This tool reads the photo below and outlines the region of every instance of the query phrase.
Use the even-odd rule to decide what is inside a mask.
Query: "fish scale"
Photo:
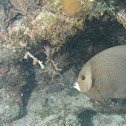
[[[112,56],[112,58],[108,56],[106,58],[104,55],[104,61],[103,59],[102,63],[97,65],[99,68],[98,70],[97,68],[93,73],[93,71],[92,69],[93,74],[95,74],[96,75],[95,73],[98,72],[96,73],[100,73],[102,74],[102,81],[103,79],[102,85],[103,85],[99,92],[100,92],[100,93],[103,99],[104,98],[108,98],[113,97],[113,98],[117,97],[116,94],[115,95],[113,91],[116,91],[121,85],[126,88],[126,84],[125,86],[124,84],[118,81],[123,80],[125,80],[126,82],[126,79],[124,77],[126,72],[124,69],[123,71],[124,65],[121,60],[114,59]],[[97,81],[97,82],[94,83],[96,89],[96,85],[98,87],[97,85],[101,85],[101,83]],[[124,73],[122,75],[121,77],[119,71]],[[96,76],[95,77],[95,81],[97,77],[100,74],[96,74],[98,75]],[[97,66],[95,65],[97,64],[93,64],[93,67]],[[99,60],[101,59],[96,60],[99,61]],[[119,82],[120,84],[120,85],[118,84]],[[95,94],[92,95],[95,96]],[[117,71],[119,72],[116,72]],[[125,96],[126,98],[126,95]]]

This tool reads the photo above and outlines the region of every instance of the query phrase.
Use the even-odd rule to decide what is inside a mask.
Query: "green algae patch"
[[[43,107],[42,111],[38,112],[38,114],[42,120],[46,118],[48,115],[49,117],[50,111],[50,109],[47,105],[46,107]]]

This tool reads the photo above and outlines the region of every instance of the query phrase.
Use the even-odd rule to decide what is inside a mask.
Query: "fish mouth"
[[[73,86],[75,88],[80,91],[80,88],[77,82],[75,82]]]

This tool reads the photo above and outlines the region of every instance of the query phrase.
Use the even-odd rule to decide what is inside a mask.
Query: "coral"
[[[112,0],[110,1],[100,1],[102,0],[98,1],[100,0],[95,0],[92,4],[90,8],[89,9],[88,13],[89,17],[89,20],[92,20],[93,17],[97,18],[98,20],[100,17],[101,16],[106,12],[111,13],[114,17],[116,15],[115,11],[116,9],[114,5],[115,4]]]
[[[34,12],[36,7],[39,2],[39,0],[10,0],[11,4],[14,6],[15,10],[17,13],[21,13],[22,15],[27,16],[30,18],[32,18],[32,16],[35,17],[32,15],[36,13]]]
[[[12,8],[8,8],[8,10],[6,10],[5,11],[4,6],[0,5],[0,27],[1,31],[7,31],[7,29],[6,29],[10,21],[14,16],[15,18],[16,13]]]
[[[47,46],[43,48],[45,48],[44,54],[45,53],[47,57],[46,60],[47,58],[46,64],[49,64],[49,66],[46,71],[47,72],[52,75],[52,79],[53,81],[53,77],[56,75],[60,75],[58,71],[60,71],[62,70],[57,67],[58,63],[55,63],[52,58],[53,58],[53,56],[55,52],[55,48],[52,49],[48,46]]]
[[[14,6],[14,7],[10,9],[5,11],[2,5],[1,8],[1,24],[5,23],[4,24],[7,26],[2,25],[1,26],[6,28],[6,27],[8,28],[6,30],[2,30],[5,28],[1,28],[0,34],[2,39],[2,42],[4,42],[3,47],[9,49],[13,50],[15,53],[16,49],[21,49],[27,46],[26,39],[27,41],[26,34],[30,34],[30,37],[34,35],[33,34],[32,32],[29,33],[27,29],[31,29],[27,26],[31,25],[31,21],[37,13],[37,8],[34,12],[34,10],[36,7],[38,3],[38,1],[37,0],[31,1],[29,0],[24,2],[23,0],[20,0],[18,4],[18,2],[14,2],[14,0],[11,1],[11,2]],[[10,20],[18,13],[21,13],[23,16],[24,17],[19,20],[21,21],[17,20],[12,24],[7,27],[8,25],[9,22],[10,24]],[[27,6],[25,9],[24,5]],[[25,29],[26,31],[26,32],[24,31]],[[33,31],[32,29],[31,31]]]
[[[33,60],[33,65],[37,64],[35,63],[40,63],[38,64],[42,67],[40,68],[43,69],[45,68],[43,64],[42,65],[42,61],[41,61],[36,58],[30,53],[27,51],[25,54],[24,59],[28,59],[28,57],[32,58]]]
[[[35,33],[33,29],[30,29],[29,27],[27,28],[26,29],[24,33],[24,35],[28,35],[30,38],[34,38],[35,37]]]
[[[105,11],[106,12],[107,11],[109,13],[113,13],[111,14],[115,16],[115,4],[117,4],[117,2],[112,0],[108,1],[100,0],[79,0],[81,1],[75,0],[69,0],[71,1],[64,0],[62,4],[62,7],[64,11],[65,11],[67,15],[72,16],[73,16],[81,10],[80,16],[81,15],[83,17],[87,16],[88,15],[89,20],[92,20],[93,16],[94,17],[98,19],[99,19],[99,17],[103,15]]]
[[[7,11],[5,14],[7,13],[8,17],[14,17],[18,12],[22,15],[17,15],[15,19],[10,21],[14,22],[13,23],[9,22],[10,24],[8,28],[7,27],[7,32],[0,31],[2,47],[3,47],[14,52],[25,50],[27,51],[27,48],[30,52],[30,49],[35,51],[38,52],[42,52],[45,45],[51,45],[49,46],[55,48],[55,51],[59,51],[61,46],[64,46],[69,37],[73,37],[76,34],[81,31],[84,31],[86,23],[84,23],[87,16],[91,21],[93,17],[99,19],[106,11],[109,13],[114,14],[115,12],[115,5],[114,5],[116,2],[113,0],[108,1],[102,0],[42,0],[42,5],[39,0],[10,0],[10,1],[13,6],[13,8],[11,8],[11,12],[10,15]],[[59,74],[56,72],[61,70],[57,69],[57,64],[53,62],[52,57],[50,61],[48,58],[46,63],[51,65],[49,65],[51,69],[48,69],[48,72],[53,75]],[[4,11],[0,11],[1,15],[2,23],[5,16],[2,13],[6,11],[5,10]],[[7,18],[6,18],[7,20],[11,20]],[[114,4],[111,2],[114,1]],[[15,55],[19,55],[19,53],[17,54]],[[3,8],[2,6],[1,9]],[[65,15],[67,14],[68,16]]]
[[[5,13],[4,8],[1,4],[0,6],[0,27],[3,27],[4,24],[5,26],[5,20],[6,17]],[[1,29],[2,29],[3,28],[1,28]]]

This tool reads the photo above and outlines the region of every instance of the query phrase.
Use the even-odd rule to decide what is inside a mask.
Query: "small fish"
[[[82,92],[89,97],[93,99],[97,99],[110,98],[126,98],[126,45],[121,45],[123,46],[116,46],[105,50],[99,53],[90,59],[82,68],[78,76],[77,82],[74,83],[74,88]]]

